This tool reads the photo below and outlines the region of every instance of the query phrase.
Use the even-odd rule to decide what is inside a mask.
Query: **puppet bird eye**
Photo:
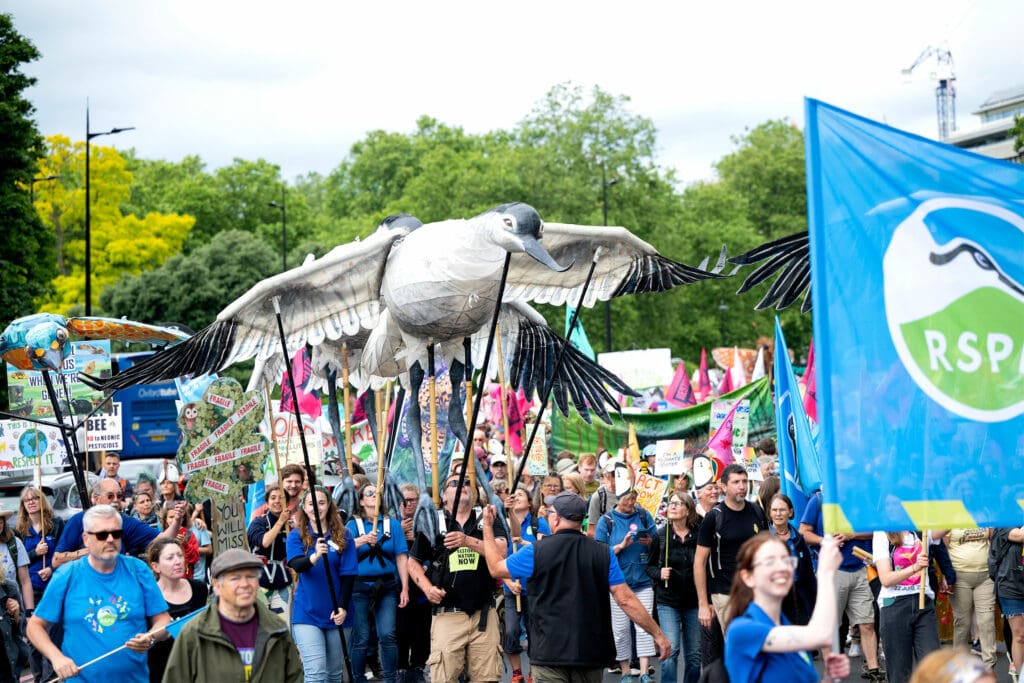
[[[504,220],[504,224],[509,228],[513,228],[513,222],[511,218],[505,218]]]

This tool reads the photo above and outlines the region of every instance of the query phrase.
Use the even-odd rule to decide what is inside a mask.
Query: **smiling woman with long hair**
[[[301,655],[306,683],[340,682],[342,674],[342,647],[339,628],[344,621],[358,567],[354,540],[343,524],[334,501],[323,487],[317,486],[305,493],[299,501],[297,527],[289,533],[286,543],[288,565],[298,573],[298,581],[293,600],[292,633]],[[332,584],[339,606],[335,611],[330,599],[331,591],[328,581]],[[330,577],[326,571],[326,564],[330,565]],[[322,536],[317,533],[321,527],[324,532]]]
[[[837,628],[834,578],[841,558],[836,541],[830,536],[823,541],[819,557],[817,601],[808,625],[790,625],[782,610],[783,603],[792,586],[796,561],[785,544],[767,532],[761,532],[744,543],[737,554],[737,569],[732,584],[726,621],[725,666],[733,683],[752,683],[757,680],[766,683],[808,683],[820,681],[812,661],[810,651],[831,645],[833,631]],[[849,660],[844,654],[830,654],[826,662],[826,677],[843,679],[849,674]]]

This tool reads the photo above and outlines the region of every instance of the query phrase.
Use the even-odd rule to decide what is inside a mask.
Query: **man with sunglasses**
[[[119,482],[112,478],[99,479],[92,485],[91,504],[109,506],[119,513],[122,519],[123,538],[119,545],[120,552],[136,556],[141,556],[152,541],[159,537],[172,539],[176,537],[185,514],[185,502],[181,501],[175,504],[175,512],[169,516],[168,527],[161,532],[135,518],[121,512],[122,492]],[[53,564],[54,570],[64,564],[88,555],[88,548],[83,542],[83,524],[84,512],[80,512],[69,518],[55,549]]]
[[[51,663],[56,674],[63,679],[78,676],[80,681],[117,681],[121,683],[145,683],[149,680],[147,653],[156,640],[168,638],[164,631],[157,638],[147,633],[169,624],[168,606],[150,570],[142,561],[121,554],[122,514],[110,505],[95,505],[83,514],[84,530],[80,537],[86,548],[86,556],[57,570],[28,625],[27,634],[32,643]],[[58,647],[50,638],[49,625],[60,622],[64,633],[62,646]],[[80,670],[78,666],[123,645],[127,648]]]

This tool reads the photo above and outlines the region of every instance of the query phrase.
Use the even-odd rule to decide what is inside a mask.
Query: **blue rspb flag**
[[[814,100],[806,100],[806,152],[812,289],[818,372],[819,451],[824,468],[824,522],[826,531],[850,531],[1019,526],[1024,520],[1024,230],[1024,166],[994,160],[887,127]]]
[[[807,501],[814,492],[821,488],[822,480],[816,444],[799,390],[780,323],[776,317],[775,331],[774,377],[775,381],[775,413],[781,482],[781,489],[793,502],[796,520],[801,520]]]

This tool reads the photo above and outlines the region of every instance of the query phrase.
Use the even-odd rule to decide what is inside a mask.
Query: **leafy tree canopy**
[[[10,14],[0,13],[0,236],[0,301],[4,302],[0,323],[4,328],[13,319],[35,312],[35,300],[46,295],[55,274],[54,241],[53,234],[42,222],[32,205],[30,193],[36,173],[36,159],[44,153],[44,143],[34,120],[34,107],[23,95],[37,80],[22,73],[22,66],[39,58],[40,54],[30,41],[17,32]]]
[[[142,217],[122,214],[121,205],[129,199],[132,174],[127,169],[125,160],[114,148],[91,145],[90,176],[91,209],[92,273],[94,297],[98,298],[103,288],[125,273],[135,274],[158,266],[168,257],[180,251],[186,237],[195,222],[193,217],[151,212]],[[43,175],[57,175],[58,179],[39,188],[36,194],[36,209],[56,237],[56,259],[59,271],[53,282],[54,294],[41,302],[41,310],[69,314],[84,302],[85,276],[85,187],[84,178],[85,142],[72,143],[66,136],[57,135],[47,138],[48,154],[38,162],[38,170]]]

